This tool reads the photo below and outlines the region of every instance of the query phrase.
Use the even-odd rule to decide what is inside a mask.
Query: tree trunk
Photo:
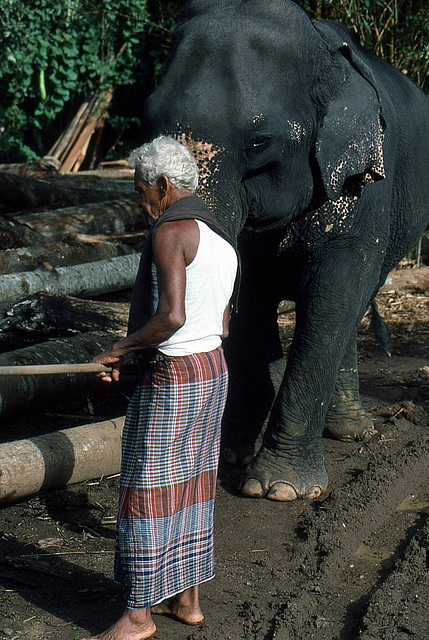
[[[55,270],[48,270],[44,267],[40,267],[32,271],[0,275],[0,301],[11,301],[26,297],[39,292],[44,292],[59,295],[71,295],[79,297],[89,297],[115,291],[119,291],[133,288],[140,258],[138,254],[134,253],[117,257],[106,260],[56,268]]]
[[[99,261],[133,253],[134,251],[130,244],[104,241],[105,242],[82,243],[70,244],[63,242],[41,246],[33,246],[16,249],[10,249],[0,252],[0,275],[34,270],[42,265],[49,270],[61,267]]]
[[[380,290],[390,290],[401,291],[408,290],[419,291],[423,293],[429,290],[429,268],[427,265],[426,267],[416,268],[399,269],[391,271],[385,283]]]
[[[25,224],[33,230],[52,240],[61,241],[67,235],[81,233],[95,234],[100,233],[123,233],[134,229],[134,227],[142,224],[142,217],[138,206],[131,200],[124,200],[120,201],[106,201],[77,206],[46,210],[30,213],[23,213],[16,215],[14,219],[21,224]]]
[[[0,376],[0,417],[15,415],[26,412],[31,408],[54,408],[71,406],[79,399],[85,400],[90,393],[106,393],[108,385],[103,383],[93,374],[61,374],[63,375],[19,376]],[[100,331],[91,331],[71,337],[50,341],[7,353],[0,354],[0,366],[17,365],[90,362],[95,355],[111,347],[113,343],[126,335],[122,327],[118,332],[104,333]]]
[[[44,490],[64,487],[69,484],[118,473],[120,469],[121,441],[124,419],[120,417],[112,420],[63,430],[29,439],[20,440],[0,445],[0,503],[14,502]]]
[[[42,179],[30,178],[6,172],[1,172],[0,177],[0,209],[4,213],[27,209],[48,208],[72,206],[93,202],[105,201],[131,197],[133,193],[133,183],[131,179],[108,179],[92,175],[62,175],[53,177],[49,176]]]
[[[7,164],[0,164],[0,173],[5,173],[35,178],[42,178],[49,176],[58,175],[61,168],[61,162],[53,156],[46,156],[34,162]]]
[[[15,222],[4,219],[0,217],[0,250],[4,250],[19,247],[23,247],[32,245],[37,246],[46,245],[49,240],[37,232],[32,230],[24,224],[20,224],[18,221]]]
[[[119,242],[132,245],[140,250],[148,234],[148,228],[140,231],[132,231],[128,233],[120,233],[105,235],[107,234],[75,234],[64,237],[65,242],[84,244],[93,244],[99,242]]]
[[[127,324],[129,304],[98,302],[63,296],[57,296],[41,293],[16,303],[3,310],[3,317],[0,321],[0,352],[11,351],[31,345],[58,338],[70,336],[90,331],[116,331],[125,332]]]

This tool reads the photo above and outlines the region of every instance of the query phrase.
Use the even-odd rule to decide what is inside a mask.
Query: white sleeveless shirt
[[[160,344],[158,348],[162,353],[172,356],[182,356],[196,353],[212,351],[220,346],[223,327],[223,314],[232,296],[237,268],[237,258],[235,250],[230,244],[201,221],[195,220],[198,225],[200,235],[198,248],[195,258],[186,268],[185,310],[186,318],[185,324],[179,329],[167,340]],[[155,313],[159,298],[156,265],[152,264],[153,312]]]

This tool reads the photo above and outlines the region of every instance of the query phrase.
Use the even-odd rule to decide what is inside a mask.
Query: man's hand
[[[113,354],[109,351],[105,351],[94,357],[92,361],[93,362],[101,364],[112,367],[112,373],[102,372],[96,375],[104,382],[108,382],[109,384],[113,380],[117,382],[119,380],[120,370],[122,363],[123,358],[117,356]]]

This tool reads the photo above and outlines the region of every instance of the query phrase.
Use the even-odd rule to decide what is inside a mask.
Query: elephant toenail
[[[316,486],[312,488],[312,489],[306,496],[307,499],[309,500],[313,500],[321,496],[322,490],[319,486]]]
[[[241,492],[244,496],[252,498],[257,498],[264,497],[265,493],[266,493],[260,481],[254,478],[249,478],[244,484],[241,489]]]
[[[289,484],[280,482],[274,484],[270,489],[266,497],[269,499],[277,501],[293,501],[297,499],[297,494],[293,486]]]

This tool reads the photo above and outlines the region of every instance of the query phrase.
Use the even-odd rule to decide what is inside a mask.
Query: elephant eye
[[[247,151],[260,151],[264,149],[267,145],[271,139],[270,136],[258,135],[251,139]]]

